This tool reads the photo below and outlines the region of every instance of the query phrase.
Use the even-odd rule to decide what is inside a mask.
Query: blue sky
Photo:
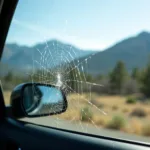
[[[85,49],[96,49],[101,50],[129,36],[133,36],[137,34],[142,31],[150,31],[150,0],[20,0],[17,7],[11,26],[7,39],[7,42],[15,42],[22,45],[27,45],[31,46],[37,43],[52,39],[57,39],[74,45],[80,48]]]

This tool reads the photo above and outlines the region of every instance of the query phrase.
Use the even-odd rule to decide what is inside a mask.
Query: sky
[[[102,50],[108,47],[125,38],[136,35],[143,31],[150,31],[150,0],[20,0],[16,9],[11,25],[8,36],[6,42],[9,43],[17,43],[21,45],[25,45],[32,46],[38,43],[44,42],[53,39],[57,39],[63,42],[67,43],[72,44],[77,47],[82,49],[95,50]]]

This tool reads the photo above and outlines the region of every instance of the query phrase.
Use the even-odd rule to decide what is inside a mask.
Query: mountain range
[[[59,41],[55,40],[52,40],[45,43],[36,44],[36,45],[31,47],[25,46],[21,46],[17,44],[6,44],[4,48],[4,54],[3,52],[2,62],[5,63],[9,64],[16,67],[24,67],[22,66],[26,67],[24,68],[31,67],[34,61],[43,61],[44,63],[44,59],[48,59],[55,60],[55,65],[57,65],[61,63],[65,60],[65,56],[68,60],[69,61],[71,61],[78,58],[89,55],[92,52],[90,51],[84,51],[73,46],[68,44],[65,44]],[[53,64],[49,64],[51,68],[51,66]]]
[[[148,32],[142,32],[137,35],[132,37],[127,38],[117,43],[111,47],[108,48],[103,51],[99,52],[91,58],[88,62],[88,72],[92,74],[103,74],[107,73],[112,70],[112,69],[119,60],[120,62],[120,60],[124,62],[129,73],[134,67],[142,68],[147,64],[150,54],[150,33]],[[82,60],[86,58],[82,58]]]
[[[127,38],[123,40],[118,42],[114,45],[102,51],[84,50],[75,47],[70,44],[63,43],[57,40],[51,40],[44,43],[37,44],[31,47],[27,46],[22,46],[14,43],[5,45],[1,63],[1,65],[4,68],[5,65],[10,66],[6,68],[15,68],[15,70],[20,69],[32,69],[33,67],[37,69],[44,66],[48,68],[52,68],[57,66],[60,64],[67,64],[72,62],[77,59],[76,64],[80,62],[87,62],[88,73],[93,74],[91,75],[103,74],[109,72],[115,65],[117,61],[122,60],[126,65],[128,71],[130,72],[134,67],[138,67],[141,68],[145,66],[148,60],[148,56],[150,55],[150,33],[148,32],[141,32],[141,33],[135,36]],[[86,59],[90,57],[91,55],[91,59]],[[93,55],[91,54],[96,53]]]

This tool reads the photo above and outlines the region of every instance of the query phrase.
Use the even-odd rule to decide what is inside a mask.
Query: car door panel
[[[1,124],[0,132],[6,137],[6,141],[8,137],[8,139],[12,139],[12,141],[15,141],[21,148],[25,150],[27,149],[40,150],[45,149],[43,150],[49,149],[58,150],[62,149],[66,149],[70,150],[70,149],[74,150],[79,149],[95,149],[95,150],[99,149],[106,150],[110,149],[119,150],[126,150],[133,149],[140,150],[145,149],[143,150],[149,149],[148,145],[145,144],[145,145],[141,143],[141,145],[136,145],[115,140],[102,139],[102,138],[94,136],[83,135],[71,132],[68,132],[61,130],[48,127],[44,127],[28,123],[21,122],[8,118],[7,118],[3,124]]]

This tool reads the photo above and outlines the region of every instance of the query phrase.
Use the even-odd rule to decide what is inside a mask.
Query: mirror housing
[[[60,87],[58,87],[51,85],[40,83],[24,83],[19,85],[14,88],[11,94],[11,98],[10,100],[11,104],[11,108],[12,114],[15,118],[32,117],[38,117],[52,115],[59,114],[65,112],[67,108],[67,102],[66,97],[63,91]]]

